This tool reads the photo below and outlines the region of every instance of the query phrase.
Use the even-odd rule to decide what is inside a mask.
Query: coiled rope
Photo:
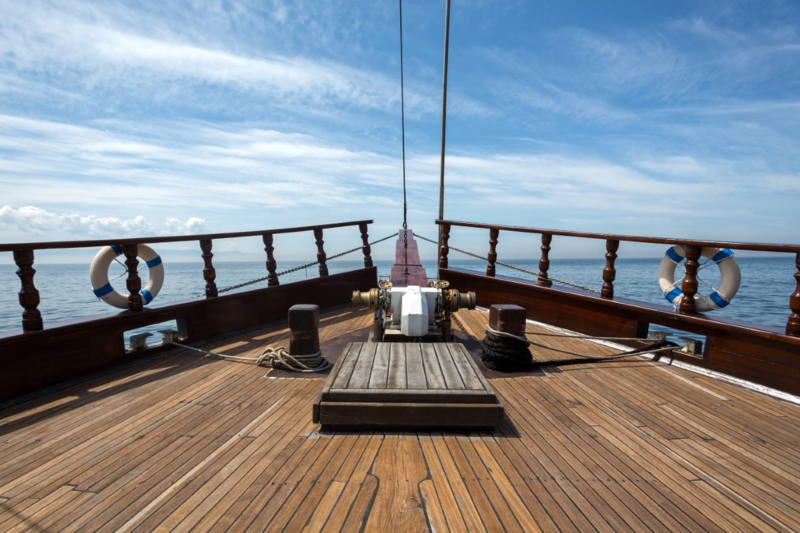
[[[170,340],[165,340],[164,342],[187,349],[228,360],[302,373],[310,373],[323,372],[334,366],[328,360],[321,356],[321,351],[308,355],[290,355],[285,348],[279,348],[267,347],[258,357],[246,357],[236,356],[214,352],[204,350]]]
[[[603,356],[595,356],[564,350],[549,346],[512,334],[495,330],[487,325],[484,338],[481,342],[482,351],[481,359],[485,366],[493,370],[504,372],[509,372],[536,369],[545,366],[559,366],[602,362],[635,355],[651,354],[674,349],[678,345],[670,341],[661,340],[640,348],[625,352]],[[578,356],[580,358],[558,360],[534,361],[529,349],[530,345],[566,354]],[[638,338],[588,337],[577,335],[549,334],[538,334],[543,336],[566,337],[586,339],[621,340],[643,340]]]
[[[600,291],[584,286],[565,281],[551,276],[545,278],[557,283],[575,288],[592,292],[599,293]],[[495,261],[496,264],[532,275],[539,279],[540,279],[539,273],[520,268],[515,266],[498,261]],[[447,247],[450,249],[488,262],[488,258],[450,246]],[[437,242],[417,234],[415,236],[438,246]]]

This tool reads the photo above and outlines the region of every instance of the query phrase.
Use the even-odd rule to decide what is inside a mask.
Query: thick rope
[[[547,366],[557,366],[581,364],[607,361],[635,355],[641,355],[673,350],[677,345],[673,342],[664,340],[655,342],[644,347],[625,352],[603,356],[595,356],[559,349],[532,341],[526,338],[495,330],[487,325],[486,330],[486,335],[481,343],[482,350],[481,359],[489,369],[501,371],[514,371],[527,370]],[[527,346],[532,345],[545,349],[580,357],[579,359],[574,359],[539,361],[534,361]],[[589,338],[587,337],[573,336],[577,338]],[[574,337],[567,335],[563,335],[567,337]]]
[[[549,275],[546,279],[553,281],[557,283],[575,288],[592,292],[599,293],[600,291],[594,289],[555,278]],[[508,264],[499,261],[495,261],[496,264],[535,276],[540,279],[539,273],[524,269]],[[488,258],[450,246],[447,248],[488,262]],[[415,236],[424,240],[439,245],[436,241],[426,238],[416,233]]]
[[[321,351],[308,355],[290,355],[285,348],[279,348],[267,347],[258,357],[244,357],[218,353],[209,351],[168,340],[167,343],[213,356],[229,360],[290,371],[304,373],[324,372],[333,366],[328,360],[321,356]]]

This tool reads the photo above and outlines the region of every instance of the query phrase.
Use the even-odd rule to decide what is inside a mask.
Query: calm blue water
[[[784,328],[789,314],[789,298],[795,287],[794,279],[795,265],[792,257],[754,258],[738,258],[742,274],[742,284],[732,304],[725,309],[714,311],[713,315],[739,319],[780,328]],[[88,264],[36,264],[35,284],[41,296],[40,310],[46,323],[81,317],[115,314],[119,311],[96,299],[90,289]],[[653,303],[666,304],[658,284],[657,274],[660,258],[618,259],[614,295]],[[154,304],[162,305],[203,294],[205,285],[202,275],[202,262],[165,264],[165,283]],[[602,285],[602,271],[605,265],[605,259],[563,259],[551,261],[549,275],[599,290]],[[15,265],[0,265],[0,332],[20,330],[21,311],[17,297],[20,286]],[[265,262],[215,262],[218,288],[222,288],[265,276]],[[333,261],[328,264],[331,274],[363,267],[363,260],[350,261]],[[485,273],[486,263],[482,261],[450,259],[450,265]],[[282,284],[295,280],[318,276],[318,267],[314,267],[281,277]],[[712,267],[702,271],[702,278],[713,287],[719,283],[718,268]],[[530,260],[507,260],[509,264],[538,272],[538,258]],[[497,274],[522,278],[535,279],[529,275],[497,265]],[[392,265],[391,261],[376,261],[380,276],[388,277]],[[422,261],[430,277],[436,273],[435,261]],[[112,263],[109,278],[123,273],[123,267]],[[120,292],[125,292],[125,277],[111,282]],[[278,271],[300,266],[300,262],[281,262]],[[139,272],[145,284],[147,279],[147,268]],[[252,287],[266,287],[266,281]],[[708,293],[708,289],[701,285],[701,292]]]

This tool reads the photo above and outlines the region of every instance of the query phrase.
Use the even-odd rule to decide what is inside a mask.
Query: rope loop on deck
[[[643,347],[629,351],[605,356],[594,356],[560,349],[532,341],[526,338],[495,330],[487,325],[484,338],[481,342],[482,351],[481,360],[489,369],[505,372],[511,372],[535,369],[544,366],[557,366],[581,364],[606,361],[636,355],[652,354],[672,350],[679,346],[671,341],[660,340]],[[545,361],[534,361],[527,345],[532,345],[561,353],[578,356],[578,359],[549,360]],[[562,335],[566,337],[585,338],[592,338],[567,335]]]
[[[168,339],[167,343],[183,348],[192,350],[217,357],[229,360],[301,373],[310,373],[323,372],[334,366],[321,355],[321,351],[307,355],[290,355],[287,349],[281,347],[277,348],[267,347],[258,357],[246,357],[236,356],[209,351],[176,342]]]

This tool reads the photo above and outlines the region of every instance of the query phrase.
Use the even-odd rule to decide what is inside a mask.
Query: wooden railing
[[[702,247],[727,248],[738,250],[789,253],[796,253],[795,291],[789,298],[789,308],[791,312],[788,318],[785,331],[787,335],[800,336],[800,245],[769,244],[646,237],[578,232],[441,220],[435,222],[442,226],[442,236],[438,262],[439,268],[448,269],[449,237],[452,226],[489,229],[489,249],[486,275],[495,277],[496,248],[500,231],[540,234],[542,243],[538,274],[536,284],[542,287],[550,287],[552,283],[548,276],[550,247],[553,235],[601,240],[606,240],[606,265],[602,273],[603,282],[600,297],[611,300],[614,298],[615,262],[620,241],[631,242],[652,243],[684,246],[686,254],[685,275],[681,283],[682,297],[679,312],[685,314],[696,313],[694,296],[698,291],[697,273]]]
[[[39,293],[34,284],[35,269],[33,267],[35,250],[98,247],[110,245],[121,245],[125,258],[125,264],[127,268],[128,311],[136,313],[143,310],[142,298],[140,294],[141,282],[137,272],[138,262],[138,245],[177,242],[198,241],[204,265],[202,270],[205,283],[205,298],[214,298],[218,296],[218,290],[215,282],[216,274],[212,261],[212,244],[214,240],[258,236],[262,237],[267,256],[268,286],[278,286],[277,263],[274,256],[273,236],[277,234],[294,233],[312,231],[315,238],[320,276],[328,276],[328,270],[324,248],[323,230],[351,226],[358,226],[361,233],[365,267],[372,267],[367,229],[372,220],[357,221],[299,227],[228,233],[158,237],[29,243],[0,244],[0,252],[13,252],[14,261],[18,267],[17,274],[20,278],[22,287],[19,293],[19,301],[24,310],[22,314],[22,325],[24,333],[32,333],[43,329],[43,320],[38,308],[40,301]]]

